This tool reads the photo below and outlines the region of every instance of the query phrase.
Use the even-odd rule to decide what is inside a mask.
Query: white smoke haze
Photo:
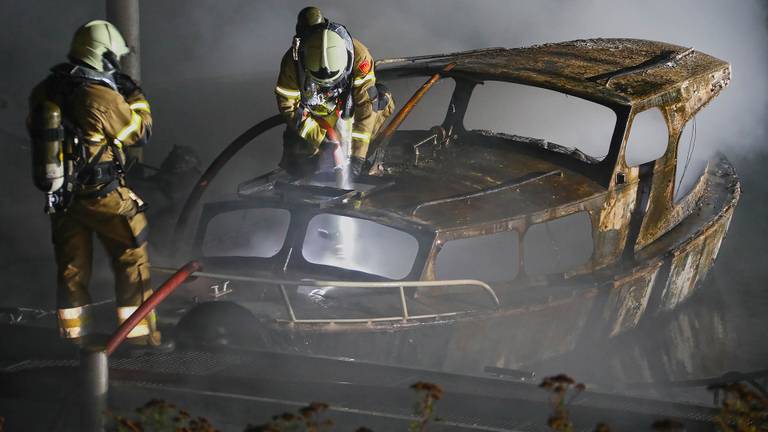
[[[739,152],[753,149],[766,139],[765,128],[768,60],[765,1],[745,0],[726,5],[715,1],[644,2],[610,1],[427,1],[411,2],[315,2],[329,18],[345,24],[356,38],[362,40],[377,58],[447,52],[493,46],[511,47],[591,37],[629,37],[664,41],[694,48],[733,63],[733,82],[718,99],[699,114],[697,146]],[[206,160],[241,130],[275,112],[271,84],[275,80],[278,65],[293,36],[296,12],[308,4],[295,1],[205,1],[142,2],[142,54],[144,86],[155,103],[157,151],[149,151],[151,159],[163,158],[171,142],[198,145]],[[103,1],[79,2],[61,13],[51,14],[54,1],[38,1],[30,4],[4,0],[2,60],[7,66],[0,88],[0,95],[7,103],[0,126],[19,132],[27,90],[44,76],[48,65],[63,59],[74,27],[90,19],[104,17]],[[269,151],[273,160],[280,151]]]
[[[584,38],[622,37],[658,40],[696,49],[732,63],[732,83],[697,115],[697,157],[701,159],[714,150],[722,151],[740,167],[751,170],[753,180],[762,168],[751,160],[754,154],[767,161],[768,115],[768,6],[764,0],[601,1],[589,0],[490,1],[401,0],[376,2],[315,1],[329,19],[345,24],[353,35],[369,47],[375,58],[395,57],[457,51],[495,46],[514,47]],[[141,1],[143,85],[152,103],[155,126],[152,145],[146,150],[147,162],[157,166],[175,143],[195,146],[206,165],[235,137],[260,120],[276,113],[273,90],[281,57],[289,47],[294,31],[296,13],[308,3],[296,1],[206,0]],[[0,157],[0,287],[0,305],[23,304],[53,309],[55,275],[47,217],[42,212],[42,197],[30,182],[24,128],[27,94],[54,63],[64,61],[72,33],[83,22],[104,17],[104,0],[69,2],[0,0],[0,65],[0,143],[6,155]],[[203,200],[234,192],[235,183],[274,168],[281,154],[280,129],[261,137],[230,166]],[[726,239],[720,260],[739,255],[739,249],[756,251],[751,239],[768,235],[764,210],[750,190],[766,191],[765,183],[746,183],[743,203],[733,222],[756,220]],[[442,119],[450,89],[442,82],[414,113],[426,128]],[[760,270],[762,254],[751,256],[744,254],[739,269],[755,286],[765,282],[765,270]],[[723,368],[745,368],[768,359],[764,349],[754,359],[730,358],[715,362]],[[746,301],[735,304],[735,313],[758,313]],[[98,288],[96,299],[110,297],[111,286]],[[414,91],[421,79],[400,86]],[[687,135],[683,135],[680,156],[687,152]],[[404,91],[396,96],[401,105],[409,95]],[[700,173],[692,166],[690,176]],[[745,243],[728,244],[746,238]],[[441,102],[430,106],[429,99]]]

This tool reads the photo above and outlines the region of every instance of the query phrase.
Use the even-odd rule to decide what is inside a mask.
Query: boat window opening
[[[289,227],[291,216],[289,210],[272,208],[253,208],[249,209],[241,209],[220,213],[214,216],[208,224],[202,246],[203,255],[210,257],[244,257],[267,258],[275,256],[283,246]]]
[[[436,277],[441,280],[460,279],[475,279],[487,282],[510,281],[517,277],[519,264],[519,234],[515,231],[506,231],[493,234],[447,241],[438,254],[435,265]]]
[[[302,250],[303,257],[310,263],[331,266],[349,270],[358,271],[392,279],[402,279],[410,274],[418,251],[418,241],[411,235],[402,231],[367,220],[332,214],[320,214],[313,217],[308,224]]]
[[[451,79],[441,79],[431,87],[420,102],[414,106],[412,110],[400,126],[398,130],[427,130],[434,126],[443,124],[455,86],[455,81]],[[388,81],[387,84],[396,102],[396,110],[406,103],[428,78],[426,75],[417,77],[409,77]]]
[[[628,166],[633,167],[641,165],[648,162],[656,160],[663,156],[667,149],[668,145],[668,129],[662,113],[658,108],[652,108],[635,115],[632,121],[630,132],[627,143],[625,153],[625,160]]]
[[[530,275],[541,275],[562,273],[575,268],[586,263],[591,259],[594,247],[591,221],[588,212],[583,211],[563,217],[530,226],[524,235],[523,244],[524,257],[523,261],[526,273]]]
[[[471,130],[485,130],[517,136],[527,141],[532,139],[545,141],[562,146],[577,149],[597,161],[604,159],[608,153],[616,121],[616,115],[611,109],[589,101],[550,90],[519,84],[495,81],[487,81],[482,85],[478,85],[474,88],[464,120],[466,129]]]
[[[685,126],[681,134],[678,145],[676,173],[673,196],[673,201],[675,204],[689,194],[706,170],[707,163],[711,155],[711,151],[702,146],[697,149],[696,142],[696,117],[693,117]]]

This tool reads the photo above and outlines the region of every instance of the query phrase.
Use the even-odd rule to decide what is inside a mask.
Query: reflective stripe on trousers
[[[131,338],[149,335],[150,331],[150,322],[152,319],[155,312],[153,310],[148,316],[143,319],[128,333],[127,338]],[[117,312],[119,324],[122,325],[138,308],[138,306],[127,306],[125,307],[118,307]]]
[[[86,315],[85,307],[79,307],[58,309],[58,320],[60,336],[67,339],[83,337],[88,333],[85,327]]]

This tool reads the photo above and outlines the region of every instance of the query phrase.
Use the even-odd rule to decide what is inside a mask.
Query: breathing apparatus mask
[[[336,85],[329,87],[323,87],[307,76],[303,87],[302,96],[302,100],[309,111],[316,115],[325,116],[330,114],[335,111],[344,92],[344,85]]]

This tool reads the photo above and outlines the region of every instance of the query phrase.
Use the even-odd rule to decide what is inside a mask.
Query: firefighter
[[[28,126],[35,147],[43,135],[52,139],[51,130],[41,132],[36,118],[43,107],[50,106],[60,109],[64,144],[59,157],[67,167],[66,184],[50,206],[52,237],[57,265],[57,285],[58,319],[61,337],[80,344],[89,331],[90,316],[88,307],[92,302],[88,287],[92,272],[93,234],[97,236],[110,257],[115,279],[117,315],[119,323],[125,321],[151,293],[147,243],[147,221],[143,211],[146,205],[124,182],[125,149],[130,146],[141,146],[149,140],[152,124],[150,106],[141,89],[131,78],[120,72],[120,58],[129,52],[129,48],[115,26],[106,21],[96,20],[83,25],[75,33],[68,56],[69,62],[53,67],[49,76],[31,92]],[[160,332],[156,328],[156,317],[153,312],[129,333],[128,342],[158,348],[170,348],[170,343],[163,343]]]
[[[304,176],[313,173],[317,168],[317,161],[320,151],[339,144],[348,161],[351,172],[355,177],[363,173],[369,144],[394,109],[394,100],[385,86],[376,83],[373,58],[366,47],[356,39],[352,38],[344,26],[328,21],[316,7],[308,7],[299,12],[293,45],[283,57],[275,91],[279,110],[288,124],[284,134],[284,150],[280,165],[294,176]],[[340,142],[333,142],[328,138],[327,127],[333,127]]]

